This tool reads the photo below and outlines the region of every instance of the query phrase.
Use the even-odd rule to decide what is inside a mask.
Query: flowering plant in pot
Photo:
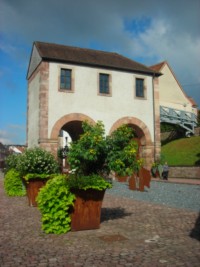
[[[83,128],[83,132],[78,141],[72,143],[69,150],[68,159],[69,164],[74,173],[67,176],[67,178],[70,189],[75,194],[76,198],[75,204],[72,213],[72,218],[71,229],[75,231],[78,230],[95,229],[99,228],[100,223],[101,207],[104,195],[106,189],[112,187],[111,183],[105,179],[109,171],[107,164],[106,166],[107,152],[107,141],[104,128],[102,122],[98,122],[94,125],[92,125],[87,122],[83,122],[82,126]]]
[[[29,203],[30,206],[37,206],[36,199],[39,189],[43,186],[44,186],[47,180],[48,179],[52,178],[55,174],[59,172],[59,166],[56,160],[53,155],[49,152],[41,148],[37,147],[33,148],[32,148],[25,150],[25,152],[21,155],[16,167],[17,169],[20,173],[26,186]]]
[[[46,186],[41,189],[38,196],[38,206],[42,213],[43,230],[48,233],[63,233],[70,230],[75,231],[81,230],[96,229],[100,227],[100,222],[101,208],[105,190],[112,187],[112,184],[106,178],[112,169],[112,165],[109,165],[111,159],[109,159],[112,148],[112,142],[110,137],[106,137],[104,127],[102,123],[98,122],[94,125],[92,125],[87,122],[82,123],[83,133],[79,139],[71,144],[68,153],[68,161],[71,169],[71,173],[64,176],[55,177],[47,182]],[[133,150],[132,143],[129,148],[127,140],[126,154],[135,154],[135,150],[131,151],[132,148]],[[52,194],[51,187],[54,192]],[[121,136],[122,140],[125,137]]]
[[[105,165],[107,153],[106,138],[104,132],[104,127],[102,123],[98,121],[94,126],[86,122],[82,122],[83,132],[78,141],[71,143],[68,153],[67,158],[70,165],[71,172],[70,174],[57,176],[47,182],[47,184],[41,190],[38,195],[38,206],[42,214],[42,228],[47,233],[65,233],[71,229],[73,231],[99,228],[100,224],[101,207],[104,195],[106,189],[112,187],[111,183],[106,180],[105,177],[108,172],[106,164]]]

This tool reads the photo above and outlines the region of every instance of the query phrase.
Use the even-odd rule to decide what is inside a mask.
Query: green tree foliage
[[[68,161],[71,167],[71,169],[75,169],[77,173],[81,174],[86,176],[92,174],[96,174],[109,173],[110,171],[114,171],[121,175],[122,174],[127,175],[131,174],[138,169],[141,164],[141,161],[137,159],[137,153],[138,147],[137,142],[133,140],[134,134],[133,129],[127,125],[123,125],[113,132],[111,136],[105,137],[105,131],[102,122],[92,125],[84,121],[83,126],[83,133],[78,141],[74,142],[71,147],[68,154]]]
[[[91,125],[87,122],[83,122],[82,126],[83,128],[83,133],[78,141],[72,143],[68,155],[68,161],[70,165],[71,169],[75,169],[77,173],[84,175],[94,174],[105,172],[106,168],[105,162],[107,154],[107,150],[105,134],[104,126],[101,122],[97,122],[95,125]]]
[[[134,132],[132,128],[126,125],[122,125],[122,126],[115,130],[108,138],[108,144],[109,150],[108,148],[107,163],[108,165],[110,170],[115,171],[118,175],[123,176],[132,175],[133,173],[138,171],[142,163],[142,160],[138,159],[138,146],[137,142],[133,139],[134,137]]]

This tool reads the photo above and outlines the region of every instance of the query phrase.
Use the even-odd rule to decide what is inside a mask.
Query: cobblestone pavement
[[[106,194],[103,204],[102,210],[101,227],[97,230],[74,232],[70,232],[61,235],[45,234],[41,231],[40,213],[37,208],[29,207],[26,197],[6,197],[3,188],[3,178],[0,173],[0,267],[61,267],[72,267],[79,266],[92,267],[120,266],[127,267],[131,266],[142,267],[174,267],[182,266],[195,267],[200,266],[200,243],[194,229],[199,227],[196,223],[200,221],[200,214],[191,210],[179,209],[146,202],[138,201],[132,199]],[[193,238],[189,237],[193,231]]]

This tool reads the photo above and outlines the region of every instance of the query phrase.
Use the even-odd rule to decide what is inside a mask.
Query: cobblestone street
[[[3,187],[3,176],[0,172],[0,266],[3,267],[62,267],[73,267],[77,266],[94,267],[118,266],[155,267],[159,266],[168,267],[185,266],[200,267],[200,243],[196,235],[194,230],[197,225],[197,220],[200,220],[198,212],[187,209],[174,208],[164,205],[136,200],[124,197],[117,196],[106,193],[102,208],[101,227],[97,230],[74,232],[70,232],[60,235],[46,235],[41,231],[40,213],[37,208],[29,207],[26,197],[7,197],[4,192]],[[193,239],[189,236],[193,233]],[[200,184],[198,187],[200,195]]]

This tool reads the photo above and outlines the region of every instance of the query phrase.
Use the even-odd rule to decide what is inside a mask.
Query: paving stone
[[[41,215],[37,208],[29,207],[26,197],[7,197],[4,192],[3,187],[3,176],[0,172],[0,196],[1,200],[0,207],[0,266],[3,267],[71,267],[79,266],[88,267],[113,267],[120,266],[127,267],[131,266],[148,267],[176,267],[180,266],[189,267],[200,267],[200,243],[197,237],[190,238],[190,233],[194,229],[196,221],[200,217],[199,212],[187,209],[171,207],[157,203],[151,203],[133,199],[129,197],[110,194],[106,192],[102,210],[102,215],[101,228],[96,230],[75,232],[70,232],[63,235],[47,235],[42,232],[41,227]],[[128,189],[123,187],[123,194],[129,194]]]

